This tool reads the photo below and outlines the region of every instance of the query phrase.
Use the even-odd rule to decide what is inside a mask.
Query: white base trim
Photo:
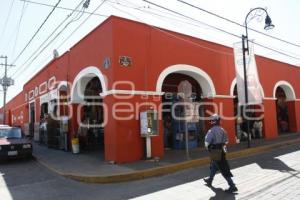
[[[233,99],[237,96],[225,95],[216,95],[213,97],[209,97],[212,98],[226,98]]]
[[[300,101],[300,99],[287,99],[286,102],[296,101]]]
[[[263,100],[277,100],[277,98],[269,97],[264,97]]]

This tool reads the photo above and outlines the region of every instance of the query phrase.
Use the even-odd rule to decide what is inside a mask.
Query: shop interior
[[[239,102],[237,90],[237,85],[235,85],[233,95],[235,96],[234,101],[234,115],[236,119],[235,121],[236,135],[236,141],[237,143],[244,142],[248,141],[248,132],[249,134],[250,139],[260,139],[264,138],[263,127],[263,120],[261,116],[263,113],[258,112],[258,111],[261,105],[249,105],[247,110],[251,111],[244,114],[243,113],[243,106],[239,106]],[[249,127],[248,129],[247,120],[248,119]]]
[[[163,112],[164,136],[164,145],[165,149],[185,149],[186,140],[185,133],[187,129],[188,135],[188,145],[189,149],[194,148],[201,146],[204,146],[205,129],[205,125],[204,121],[199,119],[199,116],[204,116],[204,108],[201,106],[195,107],[198,108],[193,114],[193,119],[188,121],[177,118],[184,118],[185,113],[187,113],[186,107],[182,105],[176,105],[176,103],[183,102],[183,98],[179,93],[179,85],[184,81],[188,81],[191,86],[191,95],[188,96],[190,102],[194,104],[200,103],[204,99],[200,96],[202,95],[202,90],[197,81],[193,78],[187,75],[176,73],[172,73],[166,77],[163,83],[162,90],[164,93],[163,100]],[[174,111],[172,116],[172,110]]]
[[[276,105],[277,117],[278,133],[280,134],[284,134],[290,132],[289,127],[289,123],[288,108],[286,100],[286,95],[284,91],[281,87],[278,87],[276,90]]]
[[[103,101],[99,94],[102,92],[101,82],[98,77],[93,77],[87,84],[84,91],[84,99],[86,103],[81,109],[81,122],[79,125],[78,135],[80,147],[81,151],[93,151],[104,150],[104,128],[103,124],[104,120],[103,108],[102,103]]]

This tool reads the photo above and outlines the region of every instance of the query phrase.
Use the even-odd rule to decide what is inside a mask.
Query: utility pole
[[[15,66],[13,65],[8,65],[7,62],[7,56],[0,56],[0,58],[4,58],[5,59],[5,63],[0,63],[0,66],[4,66],[5,68],[5,73],[3,78],[0,78],[0,84],[2,85],[3,89],[4,96],[3,97],[3,124],[5,124],[6,118],[6,96],[7,88],[12,85],[14,85],[14,80],[10,78],[7,77],[7,67],[10,66]]]

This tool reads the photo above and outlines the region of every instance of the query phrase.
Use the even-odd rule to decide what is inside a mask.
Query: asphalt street
[[[26,160],[5,162],[0,164],[0,200],[22,200],[26,199],[35,200],[64,200],[68,199],[81,200],[85,199],[90,200],[101,199],[105,200],[116,199],[152,199],[205,199],[258,199],[262,200],[275,199],[300,199],[300,145],[292,145],[294,146],[283,147],[269,152],[254,156],[232,160],[230,162],[235,181],[239,190],[237,194],[228,194],[222,191],[228,187],[224,179],[218,174],[215,179],[211,188],[207,187],[202,180],[209,172],[208,166],[199,167],[163,176],[137,181],[127,182],[112,184],[88,184],[75,181],[61,177],[44,167],[34,160]]]

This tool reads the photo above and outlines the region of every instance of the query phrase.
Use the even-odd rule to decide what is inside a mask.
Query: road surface
[[[136,181],[111,184],[88,184],[75,181],[59,176],[38,163],[36,160],[26,160],[0,163],[0,200],[23,200],[27,199],[34,200],[95,200],[125,199],[146,200],[160,199],[185,200],[201,199],[205,200],[210,199],[250,199],[269,200],[300,199],[300,145],[294,145],[277,149],[269,152],[254,156],[232,160],[230,162],[235,181],[239,190],[237,194],[228,194],[222,191],[228,187],[225,181],[219,173],[214,180],[212,188],[207,187],[204,183],[202,179],[208,175],[209,171],[208,166],[199,167],[159,177]]]

